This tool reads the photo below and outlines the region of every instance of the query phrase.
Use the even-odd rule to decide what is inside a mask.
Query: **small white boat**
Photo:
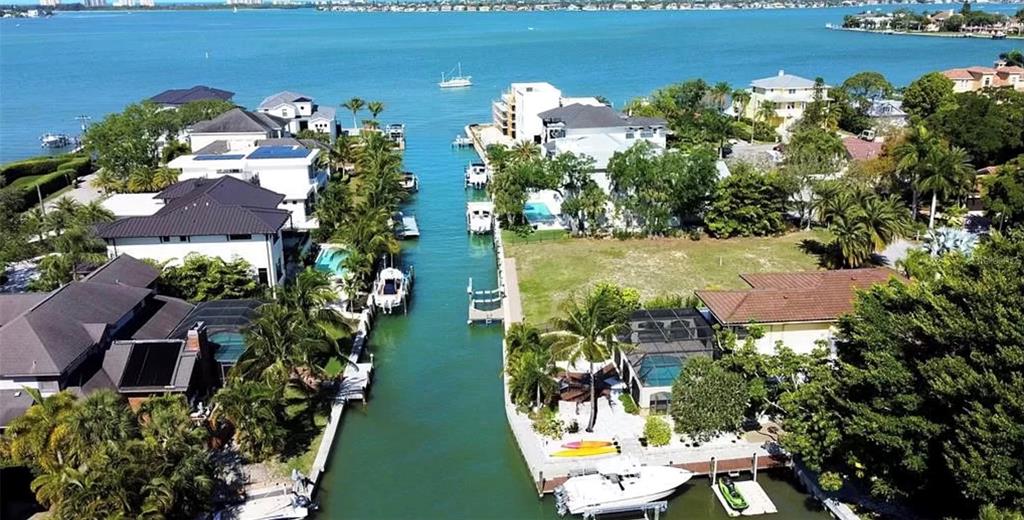
[[[597,464],[597,473],[573,477],[554,490],[558,514],[584,514],[590,511],[612,508],[619,509],[642,506],[668,496],[692,477],[693,473],[687,470],[668,466],[641,466],[629,461],[617,460],[610,460]]]
[[[53,149],[67,148],[67,147],[78,145],[78,139],[67,134],[57,133],[59,134],[49,133],[41,135],[40,139],[41,147]]]
[[[468,87],[472,86],[471,76],[464,76],[461,67],[461,62],[457,66],[457,74],[451,74],[456,71],[454,70],[448,73],[447,80],[444,73],[442,73],[441,80],[438,85],[442,88],[455,88]]]
[[[473,147],[473,142],[471,138],[467,136],[463,135],[457,135],[453,141],[451,146],[460,148],[469,147]]]
[[[493,228],[493,217],[494,207],[492,202],[469,202],[467,205],[466,218],[467,216],[467,229],[470,233],[479,235],[491,233]]]
[[[397,144],[399,149],[405,149],[405,125],[400,123],[395,123],[391,124],[388,124],[385,129],[385,133],[389,140]]]
[[[388,267],[381,270],[374,283],[372,292],[374,305],[384,312],[390,314],[394,309],[401,307],[403,312],[407,311],[407,300],[412,282],[412,272],[404,273],[395,267]]]
[[[414,173],[410,172],[403,172],[403,176],[401,182],[401,187],[410,193],[414,193],[418,191],[419,183],[418,177]]]
[[[465,170],[465,183],[466,187],[478,189],[483,189],[487,184],[489,180],[489,174],[488,169],[484,163],[470,163]]]

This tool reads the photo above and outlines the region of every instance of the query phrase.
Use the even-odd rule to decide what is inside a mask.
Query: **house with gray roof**
[[[205,100],[216,100],[229,101],[234,97],[234,92],[210,87],[203,85],[197,85],[192,87],[184,89],[172,89],[166,90],[150,98],[149,101],[156,103],[169,108],[176,108],[189,102]]]
[[[196,333],[186,333],[184,339],[165,340],[195,308],[189,302],[157,294],[153,287],[159,274],[156,268],[132,257],[123,255],[114,258],[80,280],[72,282],[50,293],[0,294],[0,428],[32,404],[25,387],[37,389],[45,396],[65,389],[82,394],[98,389],[106,388],[138,397],[168,393],[184,393],[199,397],[216,381],[202,376],[203,364],[211,364],[206,370],[215,375],[214,353],[204,351]],[[190,344],[189,334],[196,337]]]
[[[332,107],[322,107],[316,104],[313,97],[287,90],[266,97],[260,104],[258,108],[259,113],[269,114],[287,121],[288,130],[295,135],[304,130],[309,130],[330,135],[333,140],[337,135],[336,110]]]
[[[163,202],[162,207],[152,215],[125,217],[97,227],[97,236],[106,241],[108,256],[114,258],[124,254],[178,265],[191,253],[217,257],[227,261],[242,259],[251,264],[253,276],[271,288],[281,283],[285,275],[282,230],[291,219],[291,211],[279,208],[285,196],[228,175],[216,178],[192,178],[181,181],[156,194],[155,198]]]
[[[248,111],[242,108],[234,108],[212,119],[198,122],[186,130],[187,138],[192,150],[199,150],[217,141],[223,141],[229,149],[243,149],[255,147],[257,142],[264,139],[286,137],[290,135],[288,128],[288,120],[268,113]]]

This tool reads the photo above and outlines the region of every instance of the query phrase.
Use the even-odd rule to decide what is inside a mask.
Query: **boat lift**
[[[590,508],[583,511],[582,516],[584,520],[597,518],[604,515],[615,516],[631,513],[643,514],[643,520],[660,520],[660,514],[668,510],[668,501],[657,501],[635,506],[620,506],[598,507]]]
[[[718,463],[717,459],[712,459],[710,477],[712,491],[730,517],[753,516],[777,513],[777,508],[760,485],[756,482],[757,474],[757,455],[756,452],[753,456],[753,480],[732,482],[748,504],[748,508],[741,511],[734,510],[728,503],[717,486],[718,470]]]
[[[468,324],[479,323],[490,324],[494,322],[498,322],[503,321],[503,307],[504,291],[500,288],[489,290],[480,290],[474,291],[472,278],[470,278],[467,289],[469,300]]]

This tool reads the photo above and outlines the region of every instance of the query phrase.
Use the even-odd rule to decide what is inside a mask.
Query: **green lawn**
[[[306,475],[309,474],[323,437],[323,426],[321,426],[321,432],[311,439],[309,445],[302,452],[290,457],[283,459],[278,459],[267,463],[273,470],[277,474],[283,477],[290,478],[293,469],[297,470]]]
[[[528,321],[539,324],[547,321],[558,312],[558,307],[572,291],[603,281],[638,289],[644,300],[660,295],[690,295],[695,289],[714,288],[741,288],[747,286],[737,275],[749,272],[810,270],[819,269],[819,257],[801,247],[803,241],[823,243],[829,239],[826,231],[814,230],[791,233],[782,237],[691,240],[687,238],[622,240],[610,239],[575,239],[552,236],[539,236],[534,239],[518,237],[509,232],[505,234],[506,255],[516,258],[524,312]]]

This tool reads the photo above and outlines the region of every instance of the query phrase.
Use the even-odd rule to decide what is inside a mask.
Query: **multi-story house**
[[[186,130],[186,137],[193,151],[198,151],[217,141],[225,142],[230,148],[238,150],[255,147],[259,141],[267,139],[289,137],[287,120],[265,113],[247,111],[241,108],[234,108],[212,119],[196,123]]]
[[[1011,88],[1018,91],[1024,91],[1024,68],[1017,66],[996,65],[995,67],[988,67],[976,66],[946,70],[941,73],[954,82],[954,92],[958,93],[967,92],[973,92],[989,88]]]
[[[756,118],[765,104],[772,107],[776,116],[782,119],[781,129],[784,130],[802,117],[806,107],[815,100],[816,92],[816,86],[815,81],[787,73],[780,70],[776,76],[754,80],[749,89],[750,99],[743,108],[745,118]],[[822,100],[828,101],[829,85],[823,85],[820,94]]]
[[[284,196],[230,176],[222,176],[218,179],[195,178],[178,182],[156,195],[164,204],[152,215],[124,217],[97,227],[97,235],[107,243],[108,256],[115,257],[124,254],[178,265],[190,254],[218,257],[226,261],[243,259],[252,266],[254,278],[271,287],[281,284],[285,275],[282,230],[291,218],[289,211],[279,208]]]
[[[287,121],[287,128],[293,135],[305,130],[309,130],[330,135],[333,140],[337,135],[336,109],[330,107],[322,107],[316,104],[312,97],[289,91],[283,91],[266,98],[261,102],[258,108],[259,112],[272,115]]]

